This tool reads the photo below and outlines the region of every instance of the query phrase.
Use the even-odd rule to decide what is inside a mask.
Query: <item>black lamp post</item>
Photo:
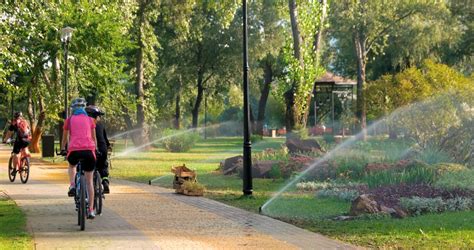
[[[251,169],[252,165],[251,158],[251,146],[249,125],[250,121],[249,104],[248,72],[249,70],[248,61],[247,24],[247,0],[242,0],[243,24],[243,83],[244,105],[243,109],[244,113],[244,133],[243,156],[243,193],[246,197],[252,195],[253,190],[252,183],[252,174]]]
[[[207,98],[208,92],[207,94],[206,89],[204,89],[205,92],[204,93],[205,97],[204,95],[204,113],[205,111],[204,118],[204,139],[207,139],[207,130],[206,132],[207,128]]]
[[[68,105],[68,54],[68,50],[69,42],[71,41],[73,29],[70,27],[66,27],[61,29],[61,40],[63,44],[64,54],[64,76],[63,80],[64,90],[64,110],[63,117],[65,120],[68,116],[68,110],[69,112]]]
[[[68,69],[67,65],[68,59],[68,49],[70,41],[71,41],[73,29],[70,27],[66,27],[61,29],[60,34],[61,41],[63,45],[64,55],[64,75],[63,79],[64,91],[64,109],[61,115],[65,120],[68,116],[68,110],[69,112],[68,103]],[[59,140],[60,144],[62,143],[63,125],[63,121],[62,121],[58,124],[59,136]],[[62,148],[63,144],[59,146]]]

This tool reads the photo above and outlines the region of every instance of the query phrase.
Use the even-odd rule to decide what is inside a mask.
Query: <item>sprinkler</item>
[[[259,212],[259,214],[263,214],[262,206],[260,206],[258,210]]]
[[[151,185],[151,180],[149,180],[148,184]]]

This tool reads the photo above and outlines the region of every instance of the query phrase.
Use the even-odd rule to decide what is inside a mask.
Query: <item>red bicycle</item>
[[[14,182],[16,177],[16,173],[20,175],[20,179],[23,184],[27,183],[28,179],[29,179],[30,169],[30,157],[28,151],[27,153],[27,148],[23,148],[20,152],[19,157],[19,162],[18,166],[14,166],[13,162],[13,158],[14,154],[13,151],[9,160],[8,171],[8,175],[10,182]]]

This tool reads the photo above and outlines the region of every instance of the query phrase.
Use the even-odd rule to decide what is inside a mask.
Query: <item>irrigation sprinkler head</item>
[[[148,184],[151,185],[151,181],[150,179]]]
[[[259,214],[263,214],[262,206],[260,206],[258,210],[259,212]]]

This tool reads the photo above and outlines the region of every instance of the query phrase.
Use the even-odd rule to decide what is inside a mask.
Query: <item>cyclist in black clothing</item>
[[[97,157],[96,163],[96,167],[102,179],[103,191],[105,193],[110,193],[109,184],[109,176],[107,155],[107,151],[110,146],[109,140],[108,140],[106,132],[105,127],[100,121],[100,116],[104,115],[105,113],[101,111],[98,107],[93,105],[86,106],[86,111],[89,116],[93,118],[96,124],[96,130],[97,146],[99,153]]]

